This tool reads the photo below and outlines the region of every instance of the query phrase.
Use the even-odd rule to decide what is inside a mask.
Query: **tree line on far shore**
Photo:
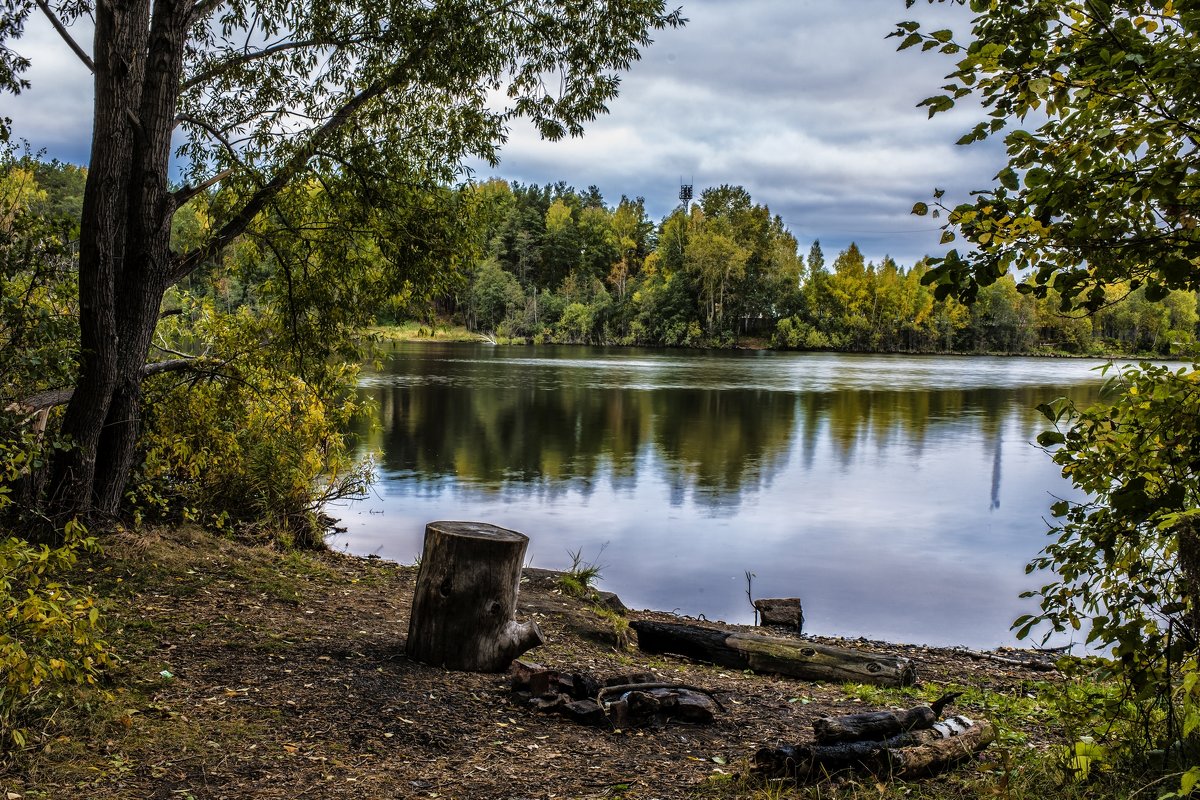
[[[907,267],[886,256],[880,263],[868,262],[854,243],[829,259],[815,240],[804,254],[782,219],[754,201],[744,187],[727,185],[706,189],[689,209],[679,208],[657,224],[648,218],[642,198],[607,204],[596,186],[580,192],[562,183],[537,187],[495,179],[469,187],[473,257],[467,260],[462,283],[437,299],[436,310],[456,317],[473,330],[508,339],[556,343],[728,347],[749,338],[779,349],[907,352],[1138,353],[1164,355],[1195,340],[1198,317],[1195,293],[1176,290],[1160,302],[1148,302],[1143,288],[1109,287],[1109,304],[1092,315],[1060,311],[1060,298],[1052,291],[1040,299],[1019,290],[1018,280],[1009,274],[982,288],[971,307],[950,297],[939,299],[923,279],[930,269],[924,260]],[[403,305],[382,311],[386,321],[397,321],[420,310]]]

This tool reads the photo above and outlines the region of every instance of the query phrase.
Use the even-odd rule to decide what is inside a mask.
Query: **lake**
[[[377,425],[359,430],[365,450],[378,452],[378,480],[370,497],[335,509],[348,529],[333,545],[411,564],[421,552],[424,523],[438,519],[482,520],[522,531],[531,539],[526,565],[555,569],[568,567],[571,551],[603,566],[600,587],[616,592],[628,605],[739,623],[753,622],[745,572],[751,572],[753,597],[801,597],[808,633],[983,648],[1016,643],[1008,626],[1034,604],[1017,596],[1047,576],[1025,576],[1024,565],[1047,543],[1047,511],[1054,497],[1075,496],[1047,455],[1031,443],[1047,423],[1034,406],[1064,395],[1083,402],[1097,397],[1102,380],[1095,360],[660,350],[419,343],[392,345],[381,370],[364,369],[358,390],[377,404]]]

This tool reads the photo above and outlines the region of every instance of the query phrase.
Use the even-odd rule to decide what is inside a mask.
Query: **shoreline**
[[[988,798],[1013,758],[1025,781],[1044,781],[1047,792],[1058,775],[1041,755],[1062,737],[1061,723],[1036,694],[1062,677],[942,649],[882,644],[876,651],[913,653],[921,684],[903,689],[805,681],[718,667],[624,647],[615,621],[535,576],[520,585],[517,618],[536,620],[547,641],[523,657],[552,669],[607,675],[650,671],[665,681],[700,686],[719,695],[727,710],[711,725],[671,723],[660,729],[608,730],[583,726],[515,703],[505,675],[451,672],[411,662],[403,654],[416,568],[332,551],[285,553],[231,542],[191,527],[114,534],[86,577],[102,598],[110,638],[124,662],[112,679],[112,699],[58,715],[45,728],[40,744],[0,767],[0,791],[32,796],[86,796],[95,800],[174,795],[233,800],[310,795],[331,799],[373,797],[486,798],[519,797],[766,798],[770,789],[743,776],[758,747],[810,739],[813,719],[824,715],[916,705],[951,691],[964,691],[954,711],[994,722],[1003,747],[986,750],[975,767],[949,772],[925,783],[932,795]],[[675,618],[658,612],[631,612],[620,620]],[[872,781],[861,793],[838,796],[881,798]]]
[[[1086,354],[1063,352],[1016,352],[994,351],[981,352],[951,351],[848,350],[822,349],[803,350],[771,347],[767,344],[737,344],[727,347],[696,347],[644,344],[537,343],[531,340],[513,340],[471,332],[460,326],[435,326],[444,329],[441,334],[416,335],[416,325],[374,326],[366,333],[382,342],[428,344],[486,344],[505,347],[585,347],[631,349],[649,349],[702,352],[740,352],[801,353],[847,355],[889,355],[909,357],[960,357],[1023,358],[1142,362],[1192,363],[1185,359],[1157,354]]]

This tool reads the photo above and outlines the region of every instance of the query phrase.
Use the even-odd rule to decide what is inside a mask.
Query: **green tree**
[[[834,272],[823,280],[823,293],[817,301],[824,306],[823,315],[827,315],[828,324],[834,344],[856,350],[870,349],[871,318],[874,295],[874,270],[869,268],[856,244],[852,243],[839,254],[833,264]]]
[[[467,307],[470,325],[474,329],[495,332],[504,321],[524,306],[524,294],[517,279],[493,261],[489,260],[480,265],[472,279],[467,297]]]
[[[727,322],[727,296],[732,286],[744,275],[750,252],[735,241],[729,224],[718,218],[713,220],[702,219],[699,228],[690,237],[687,245],[685,260],[688,271],[694,275],[700,288],[700,298],[706,321],[706,329],[710,335],[724,333]]]
[[[972,246],[964,252],[951,250],[928,275],[938,283],[939,297],[952,292],[966,300],[1013,268],[1033,270],[1034,279],[1026,288],[1040,297],[1055,289],[1063,307],[1099,308],[1109,301],[1104,287],[1121,283],[1146,287],[1148,300],[1159,301],[1172,289],[1200,289],[1200,177],[1197,173],[1200,132],[1200,12],[1189,2],[1154,0],[1017,0],[1003,3],[969,0],[974,16],[968,40],[957,42],[951,30],[923,31],[917,22],[902,22],[892,35],[902,37],[901,49],[919,45],[957,58],[944,93],[923,101],[931,116],[952,108],[962,97],[978,98],[991,115],[958,141],[965,145],[1003,133],[1009,163],[997,174],[997,184],[977,194],[974,202],[947,207],[936,192],[936,205],[949,212],[943,242],[960,237]],[[930,213],[928,204],[917,203],[914,213]],[[968,0],[935,0],[966,6]],[[1018,126],[1028,121],[1038,124],[1030,130]]]
[[[250,0],[140,1],[113,9],[87,1],[38,3],[94,79],[93,138],[79,240],[80,364],[61,429],[74,444],[57,458],[50,489],[57,512],[90,516],[116,510],[133,464],[142,411],[141,384],[166,291],[224,250],[279,201],[287,187],[315,175],[340,177],[348,196],[384,217],[390,211],[393,192],[452,179],[463,156],[474,155],[493,162],[510,118],[524,114],[547,139],[579,134],[617,92],[616,71],[626,69],[650,42],[651,31],[681,24],[679,12],[668,12],[662,0],[565,4],[533,0],[483,4],[464,0],[270,4]],[[171,219],[179,206],[218,183],[223,189],[207,241],[184,253],[171,250]],[[14,49],[35,2],[16,0],[0,26],[0,89],[20,90],[29,61]],[[71,38],[69,23],[87,14],[97,21],[90,55]],[[180,136],[189,184],[170,190],[170,162]],[[409,261],[400,247],[395,268],[433,265],[422,257]],[[499,109],[489,104],[504,89],[508,103]],[[414,270],[408,277],[419,282],[430,278]],[[419,250],[419,236],[403,240]]]
[[[923,101],[932,117],[968,95],[980,99],[992,117],[959,139],[967,145],[1033,119],[1035,129],[1009,129],[1004,139],[1009,162],[974,202],[948,207],[935,192],[935,209],[918,202],[913,213],[949,212],[943,242],[962,236],[972,247],[963,254],[953,249],[927,274],[940,295],[972,300],[1014,268],[1029,268],[1033,277],[1022,290],[1044,299],[1057,292],[1060,309],[1099,310],[1117,299],[1140,338],[1158,314],[1142,315],[1139,303],[1160,310],[1173,290],[1194,291],[1200,284],[1198,145],[1200,141],[1200,8],[1190,0],[968,0],[974,16],[969,39],[960,43],[949,30],[925,32],[917,22],[900,23],[901,49],[918,45],[957,57],[944,94]],[[1200,548],[1195,519],[1200,518],[1200,477],[1195,456],[1200,438],[1197,365],[1176,370],[1145,364],[1120,370],[1110,385],[1107,402],[1085,410],[1058,403],[1041,407],[1057,428],[1038,437],[1086,499],[1055,503],[1056,539],[1030,566],[1053,574],[1039,592],[1041,611],[1017,621],[1024,636],[1044,622],[1053,630],[1086,629],[1089,643],[1111,649],[1118,675],[1130,690],[1107,710],[1112,718],[1097,734],[1116,733],[1127,750],[1144,734],[1151,746],[1182,754],[1185,767],[1200,761],[1200,663]],[[1186,771],[1178,796],[1189,795],[1200,777],[1200,766]],[[1138,725],[1113,727],[1133,710]]]
[[[611,223],[618,256],[607,276],[607,281],[616,293],[618,302],[624,301],[628,282],[640,272],[641,266],[648,252],[648,243],[653,227],[646,216],[643,198],[637,198],[634,202],[623,196],[613,213]]]
[[[1009,274],[981,289],[971,307],[970,331],[972,339],[971,348],[979,352],[997,352],[1014,353],[1027,352],[1034,344],[1036,312],[1034,300],[1019,291],[1019,285]]]

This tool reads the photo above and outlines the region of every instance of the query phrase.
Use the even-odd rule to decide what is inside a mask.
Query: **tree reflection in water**
[[[1015,598],[1028,584],[1022,567],[1043,545],[1049,493],[1066,491],[1049,459],[1029,445],[1043,426],[1035,405],[1066,393],[1086,402],[1101,384],[1088,362],[1001,358],[921,357],[423,345],[401,346],[380,372],[365,371],[360,391],[378,404],[378,424],[360,429],[363,447],[381,453],[377,495],[343,514],[353,549],[406,560],[418,551],[422,524],[433,518],[478,518],[524,530],[532,536],[530,554],[539,566],[562,567],[568,548],[596,552],[606,541],[604,583],[630,603],[735,620],[750,617],[741,573],[752,568],[762,596],[804,594],[811,630],[985,646],[1011,640],[1007,625],[1022,610]],[[928,595],[933,580],[963,601],[950,608]]]

